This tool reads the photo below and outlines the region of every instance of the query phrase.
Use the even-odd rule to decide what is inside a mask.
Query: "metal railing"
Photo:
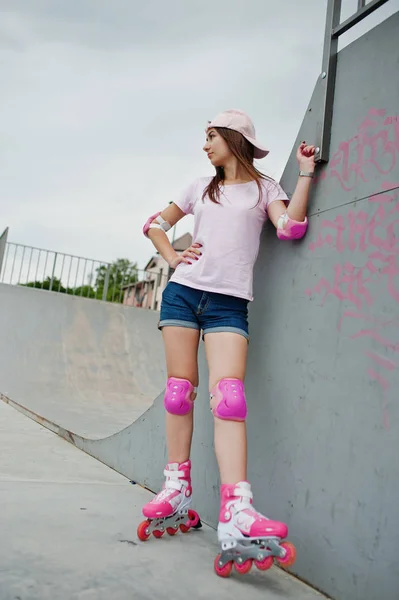
[[[0,272],[0,281],[7,284],[25,286],[57,293],[63,293],[76,296],[155,310],[159,310],[162,292],[168,280],[168,273],[155,265],[147,270],[141,270],[134,264],[125,259],[119,259],[113,263],[109,263],[87,258],[5,241],[3,251],[3,266]],[[0,239],[0,267],[2,258],[1,247],[1,241],[4,235]]]
[[[383,5],[389,0],[372,0],[366,3],[366,0],[358,0],[358,7],[356,12],[350,17],[340,24],[342,4],[342,0],[328,0],[324,46],[321,77],[323,88],[323,109],[321,122],[318,125],[316,137],[316,141],[317,149],[315,159],[318,162],[328,162],[329,156],[335,87],[337,63],[338,43],[339,37]]]

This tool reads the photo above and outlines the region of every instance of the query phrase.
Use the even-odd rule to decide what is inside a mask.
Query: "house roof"
[[[173,248],[177,251],[183,251],[190,247],[192,243],[192,238],[191,234],[187,232],[182,236],[176,239],[172,244]]]
[[[144,272],[145,271],[152,266],[156,266],[156,256],[152,256],[144,268]],[[152,264],[153,263],[155,264]]]
[[[192,235],[188,232],[176,239],[172,244],[173,248],[178,252],[182,252],[191,246],[192,242]],[[157,255],[151,257],[147,264],[144,266],[144,271],[151,267],[156,265],[156,258],[160,256],[158,252]]]

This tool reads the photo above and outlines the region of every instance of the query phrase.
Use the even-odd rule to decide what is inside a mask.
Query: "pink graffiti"
[[[392,342],[387,336],[399,328],[399,319],[392,319],[384,322],[376,319],[369,315],[347,311],[342,318],[348,317],[361,319],[373,323],[374,327],[363,329],[350,336],[351,339],[368,338],[372,340],[374,345],[380,345],[385,352],[389,352],[399,353],[399,343]],[[389,380],[376,371],[375,368],[370,367],[367,371],[369,377],[377,383],[381,387],[382,395],[383,424],[385,429],[389,429],[389,419],[387,395],[390,388],[390,384]],[[377,366],[389,372],[391,372],[398,368],[398,364],[392,360],[375,352],[369,350],[364,352]],[[388,334],[382,334],[380,330],[386,330]]]
[[[361,337],[369,337],[387,349],[391,350],[395,352],[399,352],[399,344],[392,343],[391,341],[384,337],[379,334],[376,329],[364,329],[351,336],[352,340]]]
[[[338,254],[354,252],[367,253],[363,264],[357,265],[350,261],[334,264],[331,277],[321,277],[314,287],[304,291],[308,297],[320,296],[322,306],[332,297],[348,305],[336,328],[341,331],[344,320],[360,321],[369,325],[350,336],[351,339],[368,338],[387,352],[399,353],[399,344],[390,340],[390,336],[399,326],[399,319],[384,321],[376,318],[369,313],[375,303],[378,293],[385,289],[391,299],[399,305],[399,192],[393,187],[399,187],[399,183],[383,182],[381,192],[370,197],[368,201],[371,212],[349,210],[346,215],[337,215],[333,221],[323,220],[316,241],[309,244],[308,249],[313,253],[325,247],[334,248]],[[367,371],[370,378],[380,386],[383,396],[384,427],[388,428],[389,419],[386,396],[390,386],[389,380],[376,369],[392,372],[398,368],[398,364],[386,356],[367,350],[365,354],[373,364]]]
[[[367,284],[374,283],[379,283],[385,279],[388,292],[395,301],[399,303],[399,211],[398,192],[391,191],[371,196],[368,201],[376,209],[371,215],[364,211],[349,211],[346,216],[339,215],[332,221],[324,220],[321,224],[321,229],[315,242],[310,243],[308,247],[312,252],[326,245],[334,247],[339,254],[345,250],[365,252],[371,250],[364,265],[356,266],[348,261],[342,264],[338,263],[333,266],[334,275],[332,282],[323,276],[313,289],[308,289],[304,292],[310,297],[315,294],[323,294],[322,305],[330,294],[342,301],[347,300],[360,311],[365,305],[372,306],[374,300]],[[385,181],[382,187],[383,192],[387,189],[399,184],[389,184]]]
[[[364,272],[367,267],[358,268],[348,262],[343,265],[338,264],[334,266],[334,280],[331,284],[327,279],[322,278],[312,291],[309,289],[304,292],[309,296],[318,293],[325,292],[322,301],[323,306],[329,295],[335,295],[340,301],[347,300],[353,304],[360,310],[364,302],[370,306],[373,302],[372,296],[364,285],[372,278],[370,277],[364,278]]]
[[[388,359],[373,352],[367,351],[364,353],[370,358],[375,361],[378,365],[387,369],[388,370],[393,370],[397,368],[397,364],[393,361]]]
[[[385,175],[389,174],[395,167],[399,152],[399,116],[386,116],[386,109],[371,108],[358,127],[357,133],[349,139],[340,143],[337,150],[332,156],[329,162],[318,176],[314,178],[314,183],[330,178],[336,179],[344,191],[352,191],[360,181],[367,182],[369,176],[374,176],[376,172]]]
[[[372,368],[368,369],[368,373],[370,377],[378,381],[383,389],[384,389],[384,391],[388,390],[390,386],[389,382],[376,372]]]
[[[334,247],[340,254],[347,249],[354,251],[358,247],[362,253],[371,246],[377,249],[395,253],[399,253],[399,237],[396,233],[397,226],[399,235],[399,208],[397,192],[392,188],[399,187],[399,183],[384,182],[381,189],[382,193],[374,195],[369,198],[369,203],[378,206],[371,218],[367,211],[349,211],[345,217],[338,215],[333,221],[323,220],[321,224],[321,231],[318,235],[316,241],[309,245],[309,249],[313,251],[326,245]],[[380,237],[377,232],[380,228],[386,237]]]

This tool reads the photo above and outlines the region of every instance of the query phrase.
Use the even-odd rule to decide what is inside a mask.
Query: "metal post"
[[[357,12],[341,24],[333,29],[332,34],[334,37],[339,36],[343,34],[379,8],[390,0],[372,0],[367,3],[363,2],[363,4],[360,8],[360,4]]]
[[[57,251],[55,254],[53,265],[52,273],[50,282],[49,291],[52,291],[54,278],[55,271],[57,258]]]
[[[24,259],[26,248],[26,246],[23,246],[23,250],[21,262],[20,270],[18,278],[17,284],[20,284],[21,280],[21,277],[24,264]]]
[[[173,247],[173,245],[175,240],[176,232],[176,227],[177,223],[173,226],[172,237],[172,241],[171,243]],[[167,277],[168,281],[171,275],[171,268],[169,265],[168,268],[168,269]],[[170,200],[169,205],[173,203]]]
[[[16,257],[19,245],[17,244],[10,243],[10,247],[12,244],[15,248],[13,260],[11,273],[10,278],[10,284],[12,284],[12,281],[14,270],[16,259]]]
[[[86,258],[84,265],[84,269],[82,277],[82,281],[81,288],[80,296],[82,297],[83,293],[84,281],[87,265],[87,260]]]
[[[43,271],[42,282],[41,289],[43,289],[45,277],[47,265],[48,259],[49,251],[46,251],[46,258],[44,267]]]
[[[316,137],[316,144],[317,148],[315,156],[316,162],[328,162],[330,146],[333,111],[335,86],[337,65],[338,41],[340,36],[390,0],[372,0],[366,4],[366,0],[358,0],[358,7],[356,13],[340,24],[342,0],[328,0],[326,20],[325,36],[321,77],[323,89],[323,107],[321,121],[317,124]]]
[[[172,242],[172,246],[175,240],[176,231],[176,227],[177,223],[173,226],[172,237]],[[171,201],[170,200],[169,205],[173,203],[173,201]]]
[[[152,304],[151,310],[155,310],[155,307],[157,299],[157,295],[160,283],[161,274],[159,271],[156,275],[155,283],[154,288],[154,292]]]
[[[110,274],[111,265],[109,264],[107,268],[106,274],[105,277],[103,292],[102,300],[105,301],[107,300],[107,296],[109,284]]]
[[[332,120],[336,74],[338,42],[338,37],[332,37],[332,32],[339,24],[340,20],[342,0],[328,0],[326,20],[325,36],[321,77],[323,89],[323,107],[321,121],[317,126],[316,143],[319,149],[314,159],[318,162],[328,162],[331,133]]]
[[[8,234],[9,228],[7,227],[3,233],[0,238],[0,277],[1,275],[4,256],[7,243]]]
[[[29,277],[31,264],[32,260],[33,252],[33,248],[31,248],[30,256],[29,259],[28,270],[26,278],[26,283],[29,283]]]

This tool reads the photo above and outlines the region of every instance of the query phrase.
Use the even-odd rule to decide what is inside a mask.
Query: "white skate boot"
[[[259,570],[268,570],[273,564],[274,557],[278,564],[285,567],[291,566],[294,562],[296,557],[295,547],[289,542],[279,542],[288,535],[288,529],[285,524],[277,521],[272,521],[255,510],[252,505],[252,493],[250,484],[244,481],[233,485],[221,485],[221,505],[218,528],[218,539],[221,545],[222,552],[216,558],[214,564],[215,573],[222,577],[229,577],[234,563],[235,570],[241,574],[249,573],[253,562]]]
[[[183,463],[168,463],[164,471],[166,479],[161,491],[148,503],[142,509],[143,515],[148,518],[137,527],[137,534],[140,540],[145,541],[150,537],[151,533],[157,538],[162,537],[165,531],[170,535],[175,535],[179,528],[184,534],[192,527],[197,529],[202,526],[199,516],[196,512],[190,509],[192,498],[191,475],[191,463],[189,459]]]

